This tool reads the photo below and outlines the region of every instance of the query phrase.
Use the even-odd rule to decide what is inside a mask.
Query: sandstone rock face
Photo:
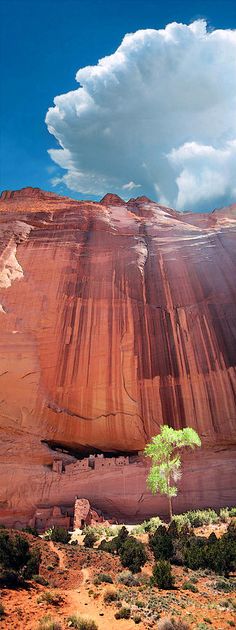
[[[164,422],[177,428],[191,425],[201,436],[203,447],[199,453],[187,455],[176,509],[181,510],[198,505],[227,505],[235,502],[235,439],[236,435],[235,390],[235,339],[236,331],[235,286],[235,263],[236,205],[208,214],[179,213],[159,205],[144,197],[126,203],[117,196],[108,195],[99,203],[77,201],[28,187],[20,191],[3,193],[0,202],[0,407],[1,433],[1,477],[0,520],[12,524],[28,522],[38,506],[73,505],[75,496],[87,497],[93,506],[119,518],[138,519],[165,510],[165,499],[152,497],[146,488],[147,461],[140,456],[132,459]],[[57,447],[63,451],[63,466],[95,452],[131,456],[129,466],[107,467],[103,470],[73,467],[67,474],[53,463]]]

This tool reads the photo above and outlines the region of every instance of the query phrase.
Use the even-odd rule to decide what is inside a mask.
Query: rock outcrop
[[[28,522],[38,507],[72,504],[76,495],[88,498],[92,505],[116,517],[140,518],[166,509],[164,498],[150,496],[145,484],[148,462],[138,455],[149,438],[158,432],[162,422],[178,428],[189,425],[197,430],[203,441],[201,452],[186,456],[185,471],[176,505],[176,510],[201,505],[228,505],[235,501],[236,414],[235,409],[235,261],[236,205],[208,214],[179,213],[142,197],[126,203],[115,195],[108,195],[99,203],[78,201],[27,187],[21,191],[2,193],[0,203],[0,367],[1,475],[0,520],[10,524]],[[63,452],[63,466],[94,453],[131,455],[129,466],[106,467],[102,470],[77,470],[67,475],[53,469],[56,448]]]

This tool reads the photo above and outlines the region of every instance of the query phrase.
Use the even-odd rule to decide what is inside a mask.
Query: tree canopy
[[[181,465],[180,450],[185,447],[189,447],[193,449],[201,446],[201,441],[196,431],[190,427],[179,430],[175,430],[167,425],[163,425],[159,434],[153,437],[150,443],[145,446],[144,454],[152,459],[152,463],[147,480],[147,484],[153,494],[159,492],[168,496],[169,502],[170,518],[172,518],[172,503],[171,499],[177,495],[177,482],[181,476]]]

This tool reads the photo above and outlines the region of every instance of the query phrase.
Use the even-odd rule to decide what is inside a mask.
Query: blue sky
[[[3,60],[1,75],[1,96],[0,100],[1,132],[0,153],[1,160],[0,189],[17,189],[28,185],[40,187],[47,190],[52,189],[51,179],[60,178],[61,168],[52,161],[47,151],[57,147],[57,141],[48,132],[44,121],[47,110],[52,106],[54,97],[79,87],[75,80],[75,76],[78,69],[88,65],[95,65],[100,58],[115,52],[125,34],[146,28],[160,29],[172,21],[188,23],[203,17],[212,28],[236,28],[235,0],[182,1],[124,0],[38,0],[1,0],[1,56]],[[95,194],[81,193],[68,189],[63,181],[54,188],[58,192],[78,198],[96,198]],[[181,156],[172,156],[171,159],[180,160]]]

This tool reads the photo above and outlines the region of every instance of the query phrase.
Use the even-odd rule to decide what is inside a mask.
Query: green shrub
[[[227,533],[222,536],[220,540],[216,538],[215,534],[211,534],[208,539],[202,537],[198,537],[193,535],[188,538],[183,547],[183,552],[184,564],[188,567],[194,570],[201,568],[210,569],[216,573],[228,576],[230,572],[236,570],[236,541],[234,538],[234,526],[230,531],[229,527]]]
[[[51,539],[53,528],[49,528],[46,530],[45,531],[43,535],[43,538],[46,540],[51,540]]]
[[[225,508],[221,508],[219,514],[219,518],[221,522],[226,523],[229,518],[229,508],[227,507]]]
[[[100,542],[100,543],[98,547],[99,550],[105,551],[112,554],[115,554],[117,550],[116,549],[116,545],[114,541],[115,539],[110,540],[108,541],[104,539]]]
[[[162,523],[161,519],[157,516],[155,517],[153,517],[148,521],[146,526],[145,529],[146,532],[154,533],[159,526],[163,524]]]
[[[54,527],[52,530],[51,536],[51,540],[55,542],[60,542],[66,544],[70,541],[70,535],[68,531],[65,528],[61,527]]]
[[[142,617],[140,615],[136,614],[133,615],[133,620],[135,624],[139,624],[142,620]]]
[[[235,583],[232,581],[228,579],[224,579],[223,578],[216,580],[213,585],[214,589],[219,590],[217,591],[222,591],[226,593],[234,592],[235,588]]]
[[[118,592],[114,590],[108,589],[110,590],[106,590],[103,597],[105,603],[110,603],[116,601],[120,599]]]
[[[138,573],[147,560],[147,556],[145,550],[144,544],[131,536],[127,538],[126,537],[125,541],[119,549],[119,553],[121,562],[123,566],[128,568],[133,573]]]
[[[44,586],[47,586],[49,584],[48,580],[43,577],[43,576],[36,574],[37,575],[33,575],[32,578],[33,581]]]
[[[218,522],[219,518],[217,514],[213,509],[209,508],[204,510],[200,510],[188,511],[186,514],[189,520],[192,527],[199,527],[205,525],[213,524]]]
[[[112,578],[109,574],[99,573],[96,577],[95,575],[94,582],[93,580],[94,585],[98,585],[102,583],[113,583],[113,579]]]
[[[172,519],[167,529],[167,532],[170,537],[175,540],[179,538],[179,532],[177,526],[177,525],[174,519]]]
[[[30,557],[24,570],[24,578],[26,579],[30,579],[33,575],[37,573],[39,569],[40,560],[41,556],[40,551],[39,549],[33,549],[30,554]]]
[[[154,533],[156,530],[162,523],[161,519],[157,516],[158,517],[152,517],[151,519],[143,521],[142,523],[138,525],[133,528],[132,533],[136,535],[145,533],[147,532]]]
[[[89,619],[84,619],[81,617],[77,615],[72,615],[67,618],[67,619],[69,626],[78,630],[98,630],[98,626],[97,625],[93,620]]]
[[[185,535],[191,532],[191,524],[187,514],[179,514],[181,515],[177,515],[173,516],[171,523],[169,527],[169,531],[170,533],[170,528],[173,521],[175,523],[177,528],[178,534]]]
[[[198,588],[194,585],[192,581],[189,580],[189,581],[184,582],[183,586],[182,584],[182,589],[185,590],[189,590],[196,593],[197,591],[198,593]]]
[[[5,610],[3,605],[0,601],[0,620],[5,614]]]
[[[51,615],[47,615],[43,617],[42,618],[37,626],[37,630],[63,630],[60,622],[52,618]]]
[[[236,507],[233,507],[229,509],[229,516],[232,517],[236,517]]]
[[[155,564],[153,570],[152,579],[152,583],[156,585],[161,589],[172,589],[174,585],[174,578],[172,575],[170,562],[165,560],[161,560]]]
[[[172,539],[166,528],[164,526],[160,526],[153,535],[149,535],[149,545],[153,552],[154,556],[156,560],[168,560],[172,557],[174,549]]]
[[[97,538],[96,534],[92,531],[85,535],[84,540],[83,542],[85,547],[89,548],[93,548],[94,545],[97,540]]]
[[[117,582],[118,582],[126,586],[138,586],[140,583],[139,579],[133,575],[131,571],[126,570],[117,575]]]
[[[222,538],[225,540],[229,540],[236,541],[236,521],[234,520],[232,520],[229,524],[226,532],[223,536]]]
[[[129,619],[130,617],[131,612],[130,608],[126,607],[121,607],[115,614],[115,618],[118,619]]]
[[[16,586],[17,584],[25,579],[29,579],[33,574],[38,573],[40,560],[40,551],[35,549],[31,553],[29,544],[26,538],[20,534],[13,534],[9,535],[8,531],[2,530],[0,532],[0,580],[3,584],[7,584],[9,586]]]
[[[21,530],[24,531],[22,532],[28,533],[36,537],[38,537],[38,532],[36,528],[37,527],[33,527],[27,526]]]
[[[59,594],[50,592],[51,591],[46,591],[40,595],[37,599],[37,602],[38,604],[42,603],[46,603],[51,605],[58,606],[62,603],[63,599],[62,598]]]

